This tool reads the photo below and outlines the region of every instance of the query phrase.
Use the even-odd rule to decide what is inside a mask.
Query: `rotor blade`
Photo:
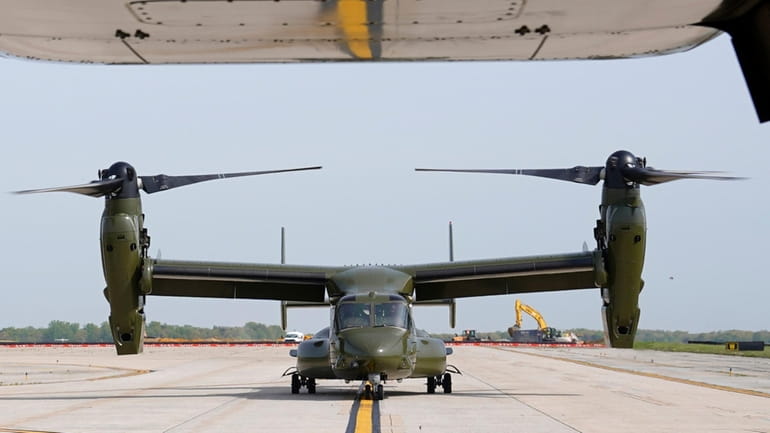
[[[659,170],[648,167],[625,167],[621,169],[624,177],[629,180],[640,184],[649,186],[681,179],[729,180],[742,180],[747,178],[721,175],[722,172],[712,171],[673,171]]]
[[[91,183],[79,185],[60,187],[17,191],[14,193],[21,194],[55,192],[70,192],[95,197],[100,197],[118,190],[122,183],[122,179],[110,179],[106,180],[92,181]]]
[[[462,172],[473,173],[485,173],[506,174],[536,176],[585,184],[596,185],[601,179],[601,172],[604,167],[594,167],[576,166],[571,168],[557,169],[433,169],[417,168],[416,171]]]
[[[262,171],[230,173],[214,174],[179,176],[170,176],[163,174],[152,176],[140,176],[142,189],[149,194],[195,183],[218,179],[268,174],[285,172],[320,169],[321,166]]]

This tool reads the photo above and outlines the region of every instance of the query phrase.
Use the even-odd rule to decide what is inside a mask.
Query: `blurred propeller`
[[[119,189],[122,184],[122,179],[108,179],[110,180],[98,181],[92,181],[91,183],[79,185],[27,190],[15,191],[16,194],[42,193],[49,192],[69,192],[96,197],[100,197],[110,193]]]
[[[221,179],[268,174],[295,171],[313,170],[323,168],[320,166],[309,167],[261,171],[231,173],[213,174],[178,176],[170,176],[163,174],[152,176],[140,176],[141,182],[140,187],[148,194],[206,181]]]
[[[732,180],[746,179],[741,177],[725,176],[722,172],[704,171],[673,171],[659,170],[646,166],[646,159],[637,157],[626,151],[617,151],[609,157],[604,167],[598,166],[591,167],[581,166],[559,169],[435,169],[417,168],[416,171],[462,172],[473,173],[491,173],[535,176],[586,184],[595,185],[601,180],[605,180],[605,186],[612,188],[633,187],[637,185],[653,185],[683,179]]]
[[[741,180],[746,178],[740,177],[726,176],[722,174],[724,172],[714,171],[674,171],[658,170],[651,167],[621,167],[621,171],[624,177],[630,181],[649,186],[681,179],[729,180]]]
[[[123,162],[114,163],[109,169],[99,171],[100,180],[96,180],[86,184],[70,186],[47,188],[18,191],[14,193],[21,194],[55,192],[70,192],[95,197],[100,197],[108,195],[116,196],[134,197],[138,195],[138,189],[140,188],[149,194],[201,182],[212,180],[296,171],[313,170],[323,168],[319,166],[261,171],[213,174],[178,176],[170,176],[163,174],[152,176],[136,176],[134,168],[128,164]]]
[[[417,168],[416,171],[464,172],[473,173],[483,173],[506,174],[523,175],[543,177],[586,184],[595,185],[601,180],[600,174],[604,167],[594,167],[576,166],[571,168],[557,169],[439,169]]]

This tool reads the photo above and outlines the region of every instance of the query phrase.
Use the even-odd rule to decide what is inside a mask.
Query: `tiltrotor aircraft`
[[[317,379],[362,380],[378,400],[384,397],[384,381],[426,377],[428,394],[440,386],[446,394],[452,391],[451,366],[446,365],[449,352],[442,341],[416,329],[412,309],[414,305],[448,305],[451,323],[454,328],[455,298],[534,292],[600,288],[606,339],[612,347],[632,347],[639,319],[638,297],[643,285],[642,274],[646,237],[646,220],[639,187],[681,179],[736,179],[709,172],[680,172],[657,170],[646,166],[646,161],[626,151],[613,152],[604,166],[524,170],[479,170],[489,172],[538,176],[593,185],[604,182],[599,217],[594,232],[597,247],[592,251],[551,255],[396,266],[360,266],[344,267],[187,261],[153,258],[148,255],[150,243],[139,192],[153,193],[207,180],[289,171],[321,168],[311,167],[284,170],[191,176],[139,176],[131,165],[121,161],[99,172],[99,179],[84,185],[23,191],[19,193],[62,191],[106,198],[100,228],[101,256],[106,285],[104,293],[111,307],[109,321],[118,355],[141,353],[143,346],[146,296],[168,296],[280,300],[284,329],[287,308],[314,305],[331,307],[331,323],[291,353],[297,358],[296,370],[291,373],[291,391],[297,394],[302,387],[315,394]]]

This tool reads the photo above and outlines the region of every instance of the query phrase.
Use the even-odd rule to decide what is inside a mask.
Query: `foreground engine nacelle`
[[[103,183],[116,182],[110,189],[102,192],[105,198],[105,207],[102,215],[100,239],[103,269],[106,285],[104,293],[110,305],[109,324],[118,355],[142,353],[145,330],[144,296],[151,291],[149,260],[147,253],[149,246],[149,237],[143,227],[144,219],[139,192],[141,182],[133,167],[123,161],[112,165],[109,169],[100,171],[99,176]]]
[[[607,276],[606,283],[602,285],[601,291],[603,302],[602,312],[606,343],[611,347],[628,348],[633,347],[640,315],[638,300],[643,284],[641,276],[645,257],[646,237],[646,217],[638,183],[627,180],[620,169],[638,164],[643,166],[643,162],[627,152],[620,151],[613,154],[607,161],[600,213],[601,219],[597,221],[595,233],[599,251],[601,251]]]
[[[600,245],[602,244],[604,263],[607,273],[606,285],[601,289],[603,302],[602,313],[606,340],[608,345],[615,347],[628,348],[632,347],[636,333],[640,314],[638,300],[643,284],[641,276],[644,261],[646,240],[646,222],[644,208],[637,190],[605,190],[605,195],[624,195],[625,204],[602,205],[603,222],[599,219],[597,230]]]
[[[109,322],[118,355],[142,353],[145,319],[143,310],[145,293],[142,289],[142,271],[147,241],[142,229],[142,221],[141,204],[139,198],[129,198],[127,199],[107,199],[101,223],[101,253],[106,284],[105,295],[110,305],[110,313]]]

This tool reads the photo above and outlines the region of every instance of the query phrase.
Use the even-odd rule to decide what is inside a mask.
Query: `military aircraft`
[[[760,121],[770,121],[770,0],[481,0],[35,0],[5,0],[0,3],[0,54],[38,60],[115,64],[222,63],[348,61],[527,60],[610,59],[659,55],[687,50],[714,38],[721,30],[730,34]]]
[[[639,319],[638,297],[643,286],[642,273],[646,239],[646,218],[638,187],[683,179],[737,179],[711,172],[686,172],[657,170],[646,166],[646,161],[624,150],[613,153],[603,166],[523,170],[448,170],[452,171],[502,173],[537,176],[593,185],[604,181],[599,217],[594,232],[597,247],[592,251],[551,255],[392,266],[319,266],[185,261],[149,257],[150,240],[141,203],[140,190],[150,194],[207,180],[321,168],[313,167],[280,170],[189,176],[139,176],[131,165],[121,161],[98,173],[99,179],[82,185],[21,191],[27,193],[63,191],[105,198],[100,234],[102,264],[106,285],[104,294],[111,307],[109,321],[118,355],[135,354],[142,352],[145,321],[144,311],[146,296],[168,296],[281,300],[282,324],[286,329],[286,308],[324,305],[332,311],[329,325],[290,353],[297,358],[296,367],[290,373],[292,394],[306,386],[308,393],[316,393],[316,379],[362,380],[367,392],[382,400],[384,381],[411,378],[427,378],[427,393],[434,393],[438,385],[448,394],[452,391],[451,373],[459,371],[447,365],[446,356],[452,352],[442,341],[417,330],[412,313],[413,305],[447,305],[450,309],[450,322],[454,328],[455,298],[549,291],[601,288],[606,339],[612,347],[632,347]],[[446,169],[417,169],[439,171]]]

